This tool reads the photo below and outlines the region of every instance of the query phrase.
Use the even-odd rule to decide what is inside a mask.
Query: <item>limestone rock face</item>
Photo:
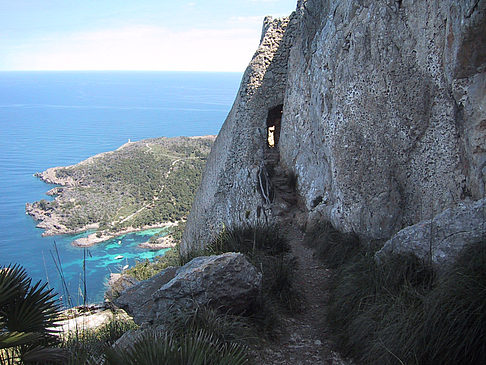
[[[403,228],[431,218],[465,200],[478,200],[485,197],[486,146],[486,0],[383,0],[300,0],[290,19],[266,20],[261,43],[243,78],[235,103],[215,143],[183,237],[182,251],[205,245],[226,225],[246,220],[258,220],[259,207],[266,207],[259,191],[256,176],[265,155],[265,130],[268,111],[278,104],[284,104],[278,146],[280,165],[298,174],[298,190],[305,203],[310,219],[329,220],[341,231],[357,233],[364,240],[386,240]]]
[[[133,316],[133,320],[139,325],[145,322],[151,322],[153,319],[153,310],[154,304],[152,296],[154,292],[173,279],[176,274],[177,269],[174,267],[169,267],[151,278],[139,282],[134,285],[129,287],[122,292],[120,296],[113,301],[115,305],[125,310],[131,315]]]
[[[377,252],[376,256],[378,260],[392,254],[403,253],[413,253],[421,259],[428,260],[440,267],[452,263],[463,247],[486,239],[486,199],[482,199],[474,202],[461,203],[456,207],[447,209],[433,218],[408,227],[400,231],[389,240],[385,244],[381,250]]]
[[[287,81],[287,61],[290,48],[293,42],[293,30],[296,26],[296,17],[274,19],[270,17],[265,18],[261,43],[245,73],[234,104],[211,150],[200,186],[196,195],[190,215],[188,219],[180,250],[185,253],[194,248],[200,248],[208,244],[224,226],[239,223],[243,220],[253,222],[264,219],[264,211],[269,209],[258,190],[258,175],[264,156],[266,145],[266,122],[269,110],[274,107],[283,104]]]
[[[105,298],[111,301],[122,293],[122,292],[131,287],[140,281],[130,276],[118,273],[111,273],[108,283],[108,288],[105,294]]]
[[[485,45],[486,1],[404,1],[309,1],[300,3],[301,30],[291,50],[288,67],[288,80],[284,106],[280,150],[283,163],[299,174],[299,189],[309,210],[316,210],[342,231],[358,233],[362,238],[386,239],[402,228],[428,218],[468,197],[478,199],[484,196],[485,130],[481,128],[486,116],[485,82],[486,50]],[[322,196],[322,202],[314,208],[313,201]],[[476,45],[469,44],[476,39]]]
[[[249,308],[253,303],[261,288],[262,276],[243,254],[237,253],[226,253],[221,255],[197,257],[178,270],[176,276],[169,282],[156,291],[152,296],[154,304],[154,323],[163,323],[164,319],[172,310],[177,309],[187,310],[206,305],[225,311],[240,313]]]

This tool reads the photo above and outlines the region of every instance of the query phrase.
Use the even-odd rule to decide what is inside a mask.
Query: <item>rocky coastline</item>
[[[175,247],[177,243],[172,236],[165,236],[157,238],[154,242],[149,241],[145,242],[139,244],[138,247],[146,249],[154,250],[158,250],[162,249]]]
[[[73,240],[72,245],[80,247],[88,247],[130,233],[144,230],[174,226],[187,216],[200,177],[215,136],[192,137],[156,138],[127,143],[115,150],[98,154],[74,165],[53,167],[33,175],[46,183],[55,185],[46,194],[54,199],[43,199],[25,205],[26,214],[32,216],[37,223],[36,227],[44,230],[41,236],[72,235],[93,231],[88,236]],[[160,238],[139,245],[143,248],[155,250],[175,246],[174,240]]]
[[[161,224],[145,226],[139,228],[129,227],[123,230],[115,232],[97,232],[90,234],[86,237],[82,237],[72,241],[72,245],[78,247],[89,247],[94,245],[100,243],[107,241],[126,234],[152,229],[171,227],[178,224],[170,222]],[[147,241],[145,246],[141,246],[145,244],[143,243],[139,245],[141,248],[162,249],[160,248],[174,247],[172,246],[162,247],[158,248],[157,244],[150,245]]]
[[[54,209],[46,209],[41,202],[35,202],[33,203],[26,203],[25,212],[39,222],[36,227],[45,230],[42,234],[43,237],[59,235],[76,235],[87,231],[99,229],[100,223],[94,223],[75,229],[71,229],[62,224],[61,218]],[[72,246],[83,247],[89,247],[126,234],[152,229],[171,227],[177,225],[177,222],[167,222],[153,225],[148,225],[141,227],[127,227],[121,230],[112,232],[108,231],[98,231],[72,241]],[[174,247],[176,244],[172,237],[160,237],[154,242],[145,242],[140,244],[139,247],[153,250]],[[46,180],[44,173],[40,174],[35,174],[42,180],[49,183],[55,183],[60,184],[59,180],[50,179],[53,175],[50,171]],[[55,196],[62,192],[63,187],[57,187],[48,191],[47,195]]]
[[[99,228],[99,223],[94,223],[80,227],[75,229],[71,229],[65,226],[62,222],[62,217],[56,212],[54,208],[47,206],[43,206],[45,201],[41,201],[32,203],[26,203],[25,208],[26,214],[30,215],[35,221],[39,222],[36,227],[44,230],[42,237],[71,234],[72,235],[81,233],[90,230],[95,230]],[[46,195],[57,195],[53,192],[63,188],[53,188]],[[51,205],[52,201],[45,203]]]

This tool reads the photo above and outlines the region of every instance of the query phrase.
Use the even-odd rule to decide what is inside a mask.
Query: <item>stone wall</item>
[[[303,1],[299,5],[301,31],[290,52],[288,84],[285,98],[280,150],[283,163],[299,175],[299,188],[313,219],[329,219],[339,230],[356,232],[364,238],[384,240],[400,229],[432,216],[464,199],[478,199],[484,196],[485,136],[486,129],[485,68],[485,26],[486,22],[485,1],[363,1]],[[313,202],[322,201],[317,207]]]
[[[266,19],[261,44],[244,75],[236,101],[215,143],[184,234],[182,250],[206,244],[223,226],[244,220],[257,221],[256,211],[263,204],[256,185],[256,175],[264,155],[265,119],[267,111],[274,106],[284,103],[279,146],[282,165],[298,174],[298,189],[309,213],[309,221],[330,220],[339,230],[356,233],[366,240],[386,240],[402,228],[430,218],[462,201],[477,200],[485,196],[486,150],[486,0],[300,0],[290,19]]]
[[[246,222],[253,223],[264,220],[270,213],[259,191],[257,176],[264,158],[266,143],[266,121],[268,112],[271,108],[283,103],[287,80],[287,64],[288,56],[297,24],[294,16],[278,19],[265,17],[260,44],[243,77],[241,85],[232,108],[212,148],[201,184],[196,196],[185,230],[181,247],[183,254],[190,248],[199,248],[209,243],[223,227]]]

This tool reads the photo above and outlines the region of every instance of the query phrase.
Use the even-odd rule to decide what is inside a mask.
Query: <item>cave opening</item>
[[[272,108],[268,111],[267,120],[266,127],[267,125],[267,143],[268,147],[273,148],[277,146],[279,141],[282,115],[283,111],[283,103]]]

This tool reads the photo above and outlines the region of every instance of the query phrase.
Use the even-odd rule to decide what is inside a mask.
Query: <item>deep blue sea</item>
[[[83,273],[83,249],[71,246],[72,236],[41,237],[42,232],[31,217],[25,214],[25,203],[48,198],[45,194],[52,187],[35,178],[33,174],[51,167],[74,164],[95,154],[115,149],[130,140],[135,141],[147,138],[217,134],[234,100],[241,77],[239,73],[127,72],[0,72],[0,266],[16,263],[22,264],[35,281],[44,280],[66,301],[66,295],[52,257],[55,241],[70,296],[75,305],[82,303]],[[153,232],[141,232],[126,235],[90,248],[86,260],[86,280],[89,303],[102,301],[106,280],[110,272],[118,272],[123,265],[164,253],[138,249],[138,243],[146,241]],[[116,255],[124,255],[124,260],[115,260]]]

